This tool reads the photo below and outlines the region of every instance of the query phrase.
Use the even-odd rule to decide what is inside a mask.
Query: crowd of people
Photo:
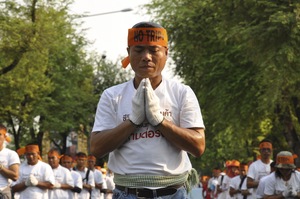
[[[59,150],[55,149],[49,150],[47,154],[47,161],[43,161],[40,155],[40,150],[38,145],[31,143],[16,151],[5,148],[5,142],[10,141],[7,135],[7,130],[5,126],[0,123],[0,198],[3,199],[85,199],[111,199],[114,187],[113,178],[113,172],[109,171],[107,174],[105,169],[98,166],[96,170],[96,157],[92,155],[88,155],[82,152],[78,152],[74,158],[67,154],[60,154]],[[24,161],[20,161],[21,157],[24,157]]]
[[[273,151],[273,147],[271,141],[267,140],[261,140],[259,147],[260,156],[256,161],[244,163],[237,160],[232,160],[226,161],[225,170],[217,167],[212,170],[212,176],[202,176],[200,181],[202,190],[202,197],[205,199],[272,199],[288,198],[293,199],[300,198],[300,168],[297,168],[295,164],[295,155],[288,151],[281,151],[276,156],[276,160],[272,160],[271,158]]]

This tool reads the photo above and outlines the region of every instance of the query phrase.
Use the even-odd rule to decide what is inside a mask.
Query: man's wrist
[[[4,167],[1,163],[0,166],[0,171],[2,171]]]
[[[133,125],[137,128],[142,126],[142,124],[138,124],[140,125],[134,123],[132,120],[128,119],[132,125]]]

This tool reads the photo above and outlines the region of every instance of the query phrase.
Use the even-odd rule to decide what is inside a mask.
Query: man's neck
[[[85,167],[80,167],[76,166],[76,169],[80,171],[84,171],[85,169]]]

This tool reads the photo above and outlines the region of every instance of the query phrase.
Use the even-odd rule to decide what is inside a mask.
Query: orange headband
[[[72,161],[73,163],[73,158],[70,156],[66,155],[62,155],[61,158],[61,160]]]
[[[52,156],[50,155],[57,157],[59,160],[62,156],[56,151],[49,151],[48,154],[48,156]]]
[[[29,145],[25,146],[25,153],[29,153],[34,152],[39,153],[39,146],[37,145]]]
[[[168,46],[168,38],[166,29],[162,28],[146,27],[148,28],[132,28],[128,30],[128,46],[141,45],[158,45],[166,47]],[[128,56],[122,60],[122,68],[126,68],[130,62],[129,56]]]
[[[240,164],[239,168],[242,170],[248,170],[248,165],[242,164]]]
[[[17,154],[20,156],[25,154],[26,152],[26,151],[25,147],[24,147],[17,149]]]
[[[294,164],[294,157],[292,156],[277,156],[276,163],[277,164]]]
[[[4,135],[2,136],[4,136],[6,141],[9,142],[11,141],[10,137],[8,135],[6,130],[4,129],[0,129],[0,133]]]
[[[265,148],[273,149],[272,148],[272,144],[268,142],[262,142],[259,146],[260,149]]]
[[[96,157],[91,155],[89,155],[88,158],[88,160],[92,160],[96,161]]]

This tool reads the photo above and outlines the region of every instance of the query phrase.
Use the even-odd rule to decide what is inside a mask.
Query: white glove
[[[30,178],[29,176],[25,182],[25,185],[28,186],[32,186],[30,179]]]
[[[61,188],[61,184],[56,182],[54,185],[54,188]]]
[[[297,197],[298,194],[296,190],[294,189],[292,189],[290,193],[290,196],[293,197]]]
[[[30,182],[32,186],[36,186],[38,184],[38,180],[34,177],[35,176],[31,174],[29,178],[30,180]]]
[[[282,193],[283,197],[285,198],[292,197],[296,197],[297,195],[296,189],[295,191],[293,188],[294,187],[289,187],[285,189]]]
[[[144,78],[140,83],[140,84],[132,100],[132,112],[129,116],[129,120],[133,123],[138,126],[139,125],[145,120],[145,100],[144,83]]]
[[[148,121],[152,126],[156,126],[162,123],[162,122],[164,118],[162,114],[160,112],[159,98],[155,94],[150,82],[149,78],[146,78],[145,85],[145,93],[146,111],[146,116]]]

